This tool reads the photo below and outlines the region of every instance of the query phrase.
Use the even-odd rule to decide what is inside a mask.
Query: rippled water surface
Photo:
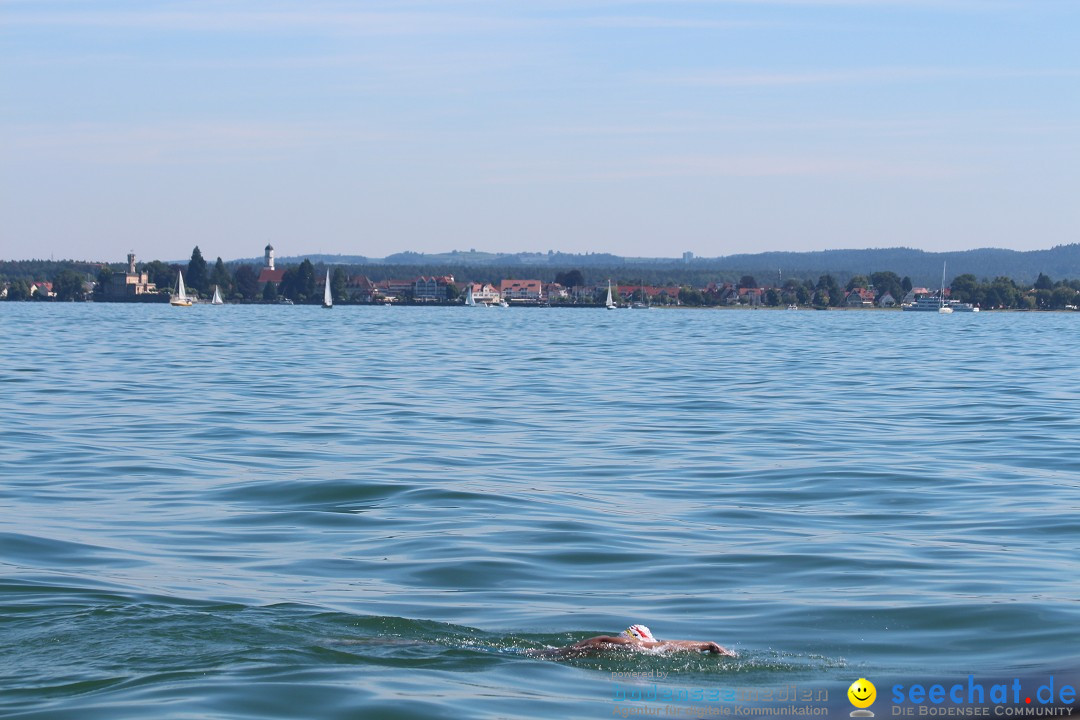
[[[610,717],[613,671],[663,671],[687,686],[766,685],[910,672],[1031,671],[1073,666],[1080,639],[1080,422],[1080,314],[933,314],[889,312],[671,311],[343,307],[192,307],[6,303],[0,314],[0,715],[74,718],[451,717]],[[740,658],[627,656],[556,663],[530,658],[526,652],[620,630],[632,621],[648,624],[661,637],[712,639],[738,650]]]

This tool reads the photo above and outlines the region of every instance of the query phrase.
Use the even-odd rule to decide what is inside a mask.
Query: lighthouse
[[[274,269],[274,249],[271,244],[267,244],[265,248],[265,269],[273,271]]]

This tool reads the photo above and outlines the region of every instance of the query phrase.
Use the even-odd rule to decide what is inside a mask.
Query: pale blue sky
[[[1030,250],[1080,240],[1080,0],[424,0],[389,2],[254,0],[0,0],[0,258],[65,257],[119,260],[132,248],[143,258],[185,258],[196,243],[209,257],[255,256],[269,240],[284,255],[324,252],[381,256],[402,250],[587,251],[656,256],[905,245],[936,251],[991,246]]]

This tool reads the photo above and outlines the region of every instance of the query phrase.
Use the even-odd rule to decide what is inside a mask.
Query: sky
[[[998,247],[1027,250],[1080,241],[1080,0],[395,0],[0,0],[0,259],[61,258],[120,261],[133,249],[141,259],[184,259],[197,244],[207,258],[257,257],[269,241],[279,256],[334,253],[381,257],[398,251],[597,252],[653,257],[903,246],[935,251]]]

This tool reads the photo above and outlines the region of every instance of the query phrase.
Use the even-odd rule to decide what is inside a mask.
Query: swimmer
[[[535,654],[542,657],[566,658],[595,656],[618,649],[646,649],[662,653],[687,652],[699,652],[712,653],[735,658],[737,654],[711,641],[672,640],[657,640],[647,626],[634,624],[618,636],[597,636],[586,639],[572,645]]]

